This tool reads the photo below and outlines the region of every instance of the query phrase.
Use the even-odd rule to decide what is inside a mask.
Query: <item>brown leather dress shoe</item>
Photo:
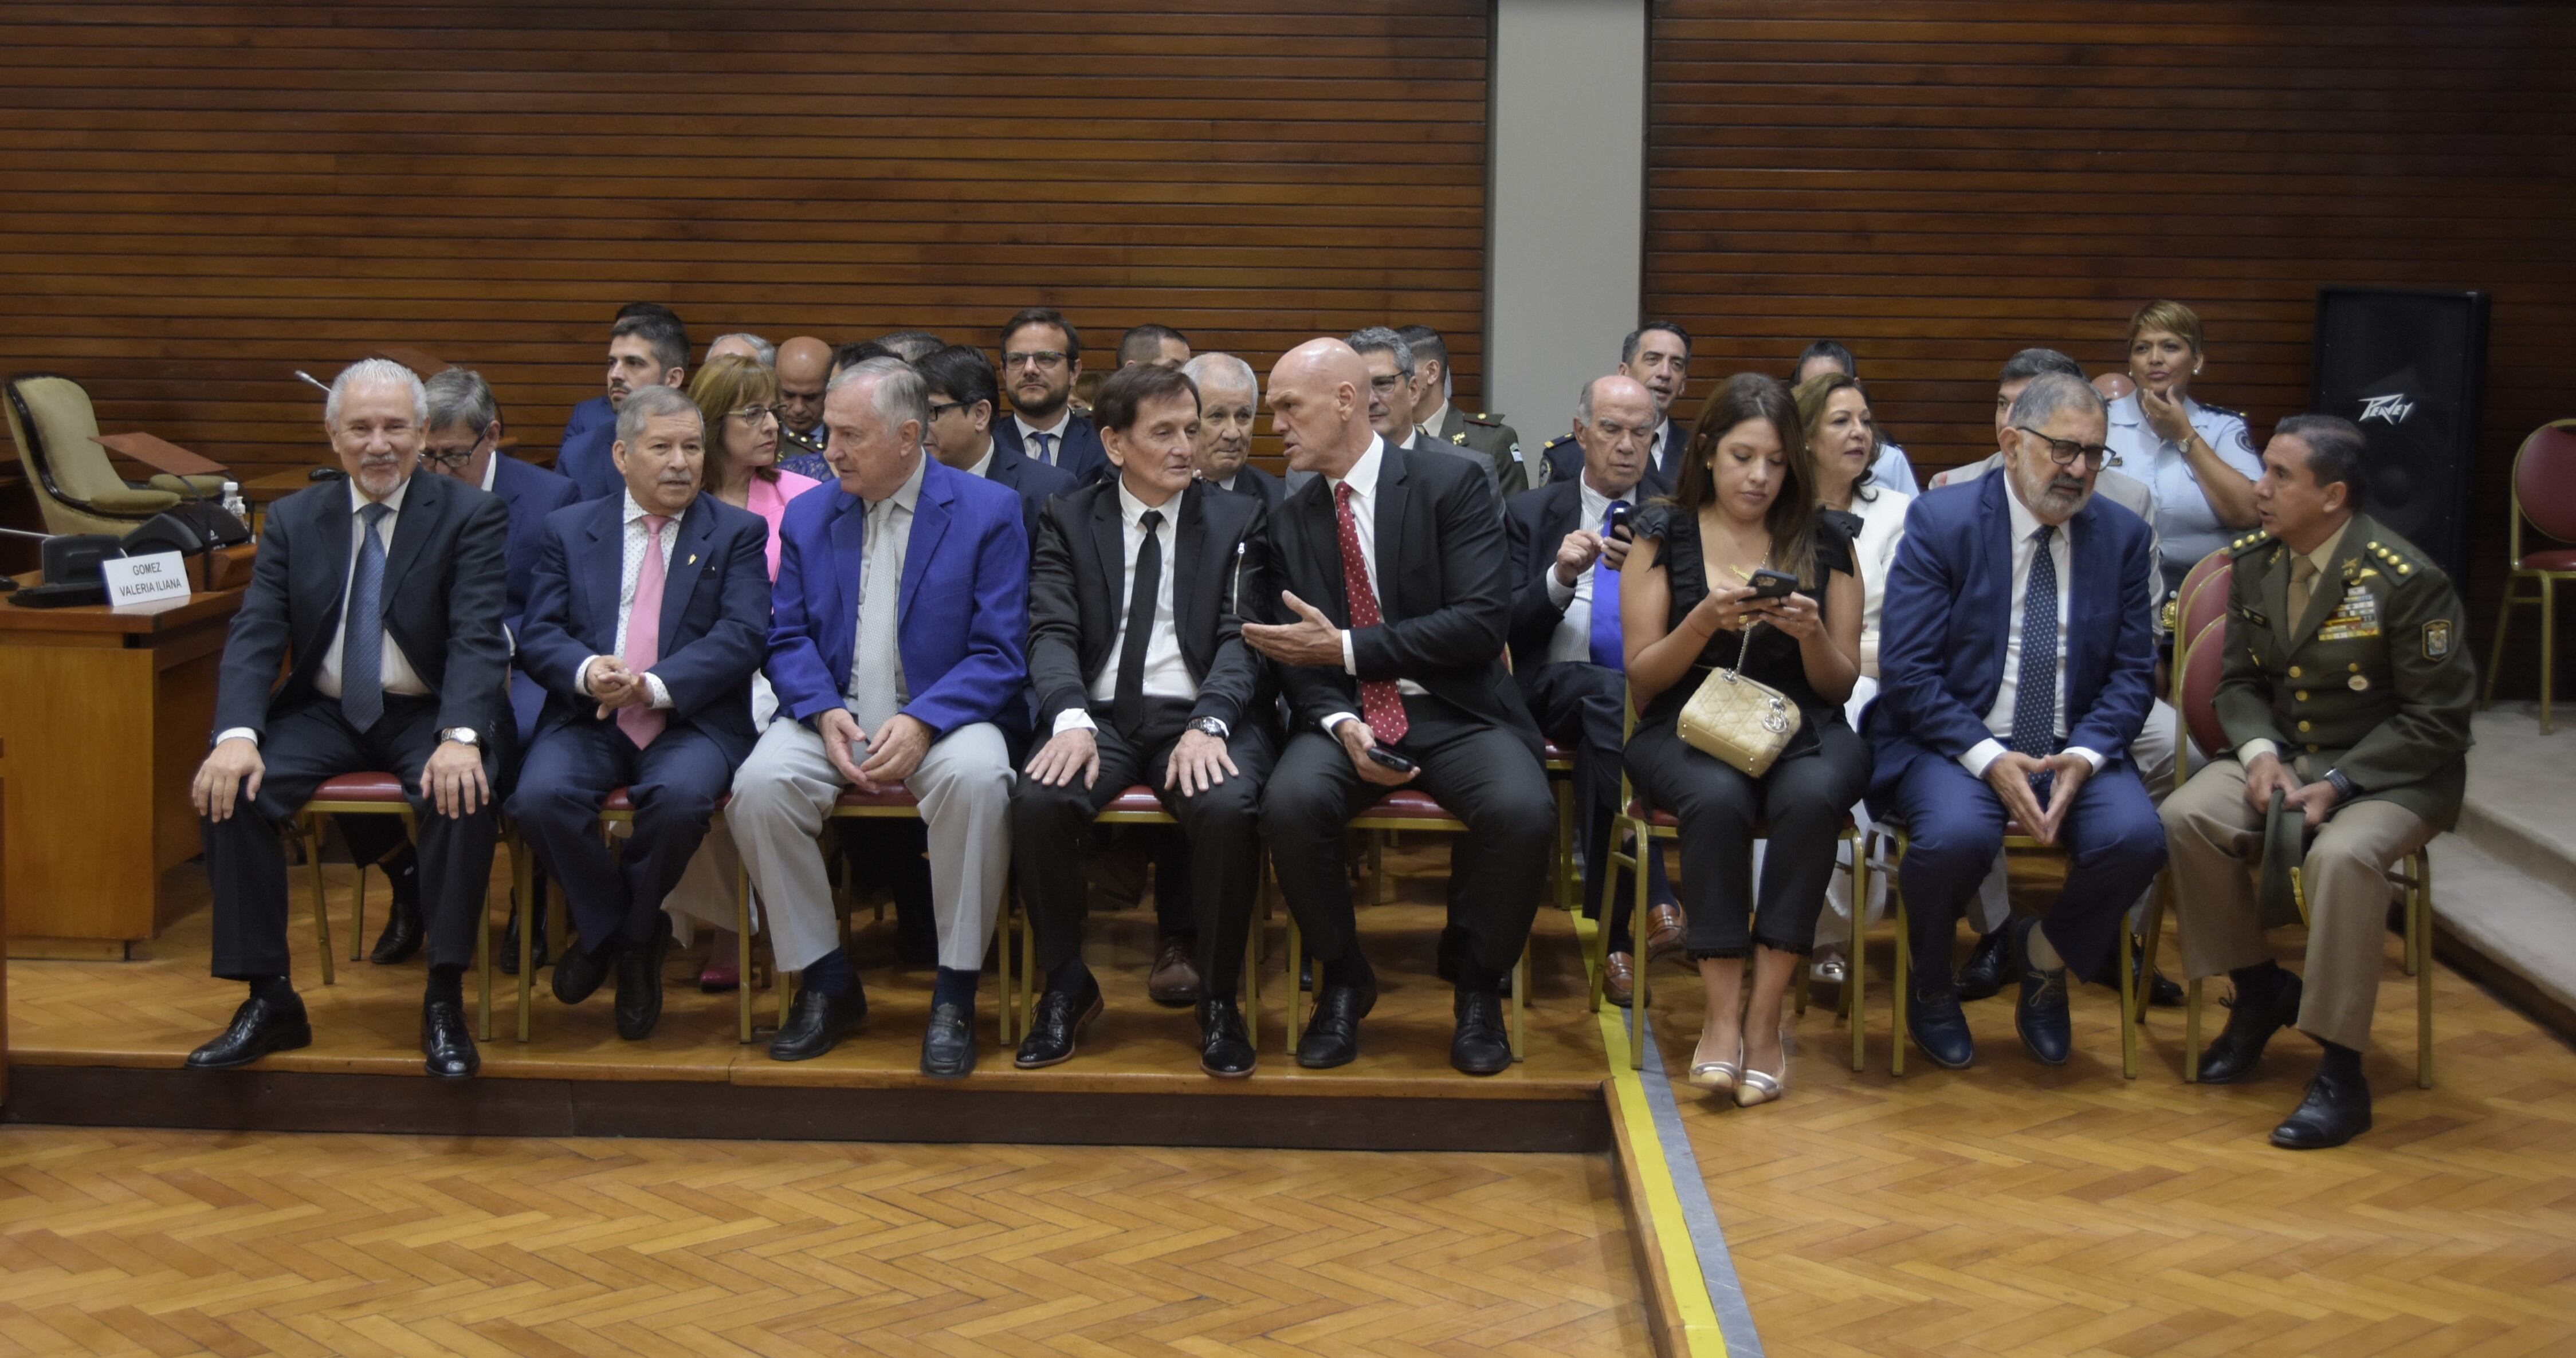
[[[1625,1008],[1632,1004],[1635,986],[1634,959],[1628,952],[1610,952],[1605,963],[1603,985],[1604,998],[1614,1005]]]
[[[1681,950],[1684,944],[1687,922],[1682,908],[1676,903],[1668,902],[1652,906],[1649,911],[1646,939],[1646,955],[1650,960],[1663,958]]]
[[[1156,1003],[1168,1007],[1193,1008],[1200,1000],[1201,980],[1194,963],[1195,938],[1185,933],[1164,937],[1148,980],[1149,997]]]

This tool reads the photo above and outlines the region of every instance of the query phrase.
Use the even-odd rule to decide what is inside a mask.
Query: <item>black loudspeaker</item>
[[[2318,291],[2309,411],[2353,419],[2366,436],[2370,487],[2362,509],[2429,555],[2464,589],[2470,557],[2472,489],[2480,449],[2490,298],[2482,292],[2327,287]]]

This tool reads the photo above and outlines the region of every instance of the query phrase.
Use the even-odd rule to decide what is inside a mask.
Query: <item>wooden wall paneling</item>
[[[2576,140],[2566,116],[2563,73],[2576,57],[2576,7],[2548,4],[2041,3],[2037,1],[1657,0],[1652,28],[1646,309],[1694,331],[1693,401],[1725,374],[1750,368],[1783,375],[1806,341],[1830,335],[1855,349],[1881,421],[1927,472],[1990,453],[1993,374],[2013,350],[2036,343],[2064,349],[2092,370],[2124,368],[2126,318],[2142,301],[2171,296],[2195,306],[2207,329],[2207,365],[2194,394],[2246,413],[2258,436],[2306,402],[2315,289],[2330,284],[2484,289],[2495,297],[2475,522],[2494,533],[2466,585],[2475,632],[2494,625],[2511,453],[2531,427],[2576,412],[2576,268],[2563,247],[2576,199]],[[2505,693],[2534,692],[2533,627],[2506,662]]]

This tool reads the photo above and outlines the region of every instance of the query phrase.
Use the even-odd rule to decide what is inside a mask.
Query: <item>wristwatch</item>
[[[451,741],[473,747],[480,746],[480,736],[474,728],[460,726],[441,730],[437,733],[442,741]]]
[[[2350,801],[2358,795],[2359,790],[2350,777],[2338,769],[2329,769],[2323,776],[2322,780],[2334,788],[2340,801]]]
[[[1230,739],[1230,727],[1220,719],[1212,717],[1198,717],[1189,722],[1187,729],[1209,735],[1221,741]]]

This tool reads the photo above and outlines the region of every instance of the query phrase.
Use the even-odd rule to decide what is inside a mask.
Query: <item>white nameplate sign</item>
[[[185,603],[191,596],[191,586],[181,553],[174,550],[138,557],[110,558],[100,562],[113,609],[120,611],[155,611]]]

